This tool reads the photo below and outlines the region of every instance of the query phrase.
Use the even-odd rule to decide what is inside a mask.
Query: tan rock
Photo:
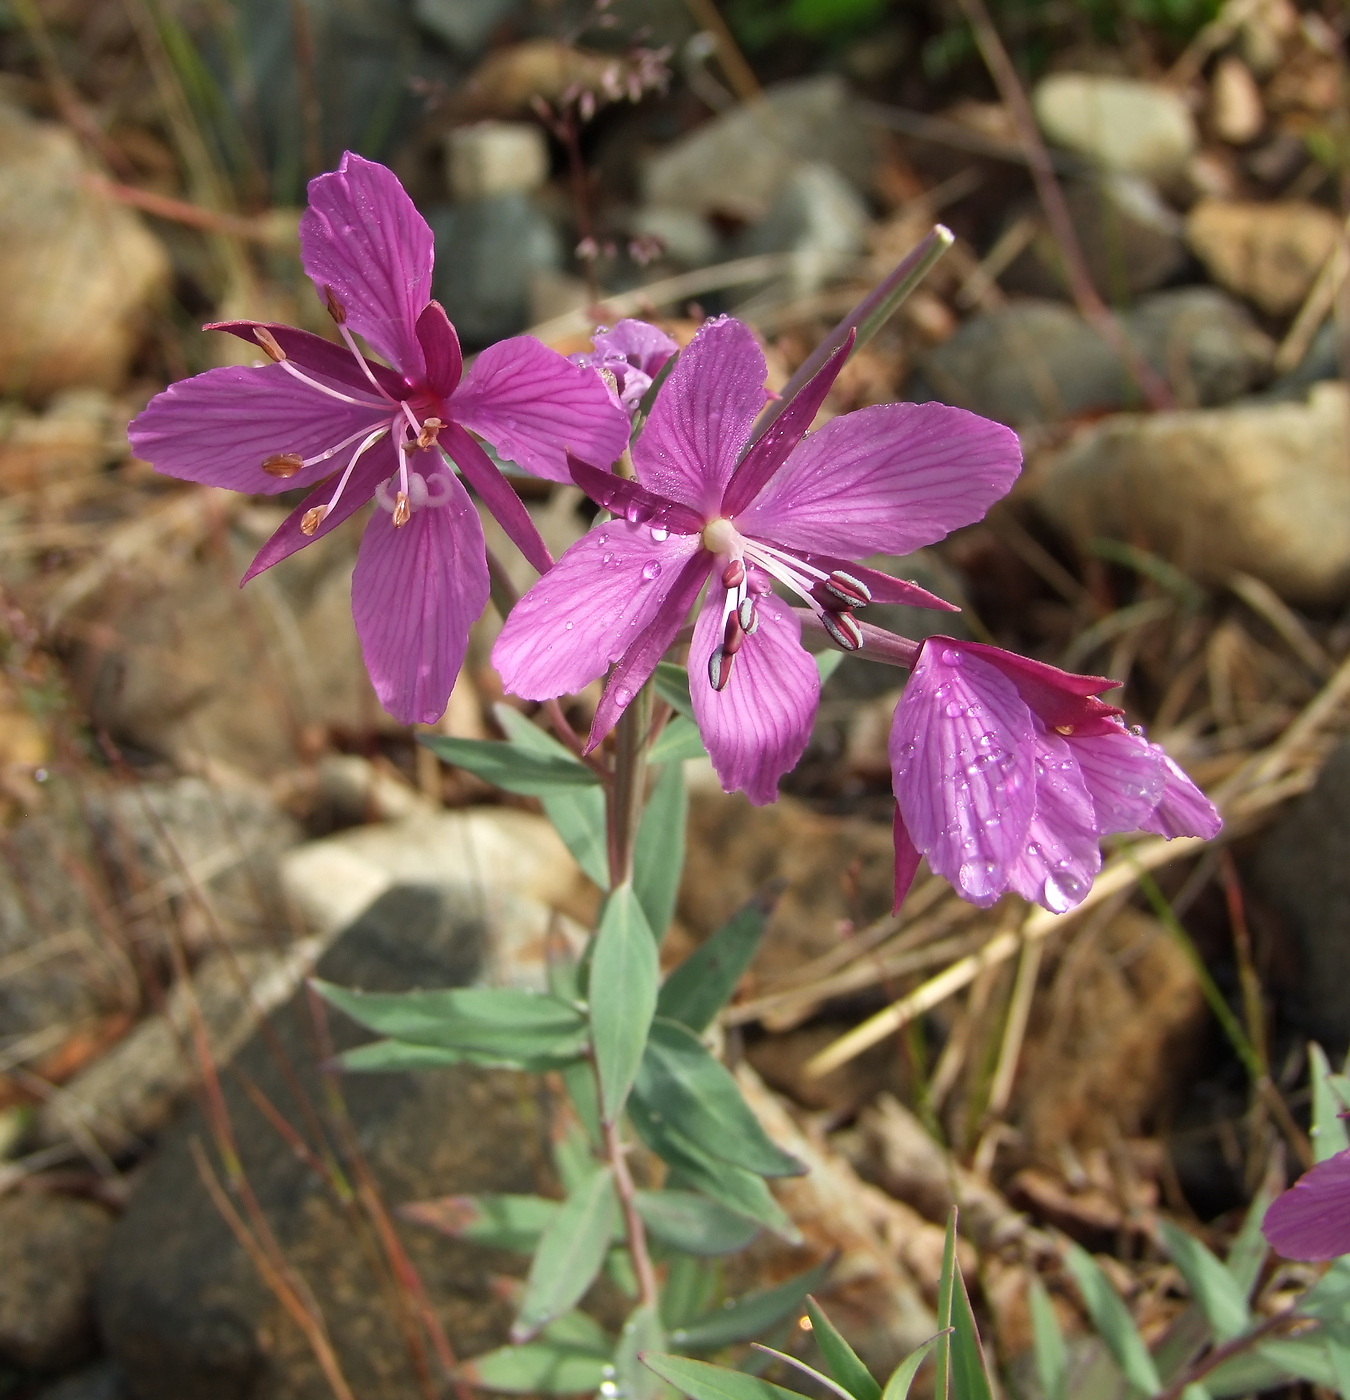
[[[1273,316],[1294,312],[1302,303],[1340,236],[1340,223],[1332,213],[1316,205],[1292,201],[1265,204],[1204,199],[1193,208],[1186,221],[1186,240],[1214,280]]]
[[[1055,457],[1039,466],[1031,484],[1041,508],[1083,547],[1096,536],[1123,538],[1157,552],[1203,582],[1222,583],[1236,570],[1254,574],[1291,602],[1336,602],[1350,589],[1350,390],[1331,382],[1314,386],[1307,403],[1244,404],[1230,408],[1109,417],[1084,431]]]
[[[1209,120],[1214,133],[1222,140],[1233,145],[1245,145],[1259,135],[1266,119],[1259,88],[1248,67],[1235,54],[1223,57],[1216,66],[1210,88]]]
[[[1189,108],[1180,94],[1157,84],[1109,75],[1064,71],[1044,78],[1036,87],[1032,100],[1037,120],[1049,141],[1082,155],[1106,169],[1149,178],[1165,178],[1178,172],[1196,147],[1197,135]]]
[[[0,104],[0,282],[0,389],[38,399],[62,388],[79,385],[113,389],[121,383],[142,331],[146,308],[165,291],[170,268],[165,250],[137,214],[91,189],[85,182],[91,172],[72,133],[55,123],[37,122],[16,109]]]

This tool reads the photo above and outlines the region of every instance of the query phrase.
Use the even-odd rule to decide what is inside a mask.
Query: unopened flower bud
[[[293,477],[304,465],[303,459],[298,453],[289,452],[275,454],[265,459],[261,465],[262,470],[271,477],[285,480]]]
[[[255,339],[271,360],[278,363],[286,360],[287,356],[272,333],[263,326],[254,326],[253,331]]]
[[[316,531],[328,512],[328,508],[325,504],[310,509],[303,515],[300,524],[301,532],[307,536],[312,536]]]

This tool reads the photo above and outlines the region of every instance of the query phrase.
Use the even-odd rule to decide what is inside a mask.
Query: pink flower
[[[935,404],[885,404],[848,414],[805,434],[850,348],[845,344],[756,441],[751,429],[766,400],[764,358],[747,327],[723,317],[704,325],[673,368],[632,451],[635,482],[572,461],[573,476],[596,501],[620,517],[591,531],[516,605],[492,653],[507,690],[536,701],[579,690],[617,661],[595,716],[590,743],[602,739],[674,640],[705,582],[710,586],[694,627],[689,666],[694,715],[724,789],[743,789],[756,804],[773,801],[779,777],[796,763],[807,741],[820,690],[817,668],[800,643],[800,621],[770,590],[775,581],[811,607],[840,645],[855,649],[863,639],[852,609],[872,599],[948,607],[922,590],[851,562],[874,552],[908,553],[981,516],[1010,486],[1020,466],[1019,442],[1010,430],[964,411]]]
[[[1096,697],[1116,684],[1107,678],[1075,675],[991,646],[936,636],[926,639],[894,717],[890,741],[896,809],[896,903],[905,896],[921,855],[969,901],[988,906],[1009,889],[1058,913],[1082,901],[1101,865],[1099,839],[1104,834],[1140,829],[1168,836],[1213,836],[1222,824],[1215,808],[1166,754],[1120,721],[1121,711]]]
[[[651,324],[633,319],[623,319],[611,329],[599,328],[592,338],[594,353],[577,353],[568,357],[574,364],[595,370],[606,384],[613,401],[627,413],[630,419],[635,415],[643,398],[666,363],[679,348],[673,339]]]
[[[1264,1218],[1262,1230],[1272,1247],[1285,1258],[1310,1261],[1331,1259],[1350,1252],[1350,1151],[1341,1151],[1315,1165],[1272,1203]]]
[[[208,371],[159,393],[128,430],[134,451],[164,474],[257,495],[313,487],[258,553],[244,581],[332,529],[373,498],[380,505],[365,528],[353,578],[353,614],[368,671],[383,707],[403,722],[433,721],[442,713],[465,651],[469,628],[488,598],[488,580],[481,524],[466,491],[442,454],[447,452],[536,569],[547,569],[552,561],[518,497],[468,430],[487,438],[501,456],[540,476],[567,481],[566,449],[609,462],[627,443],[628,424],[595,378],[527,336],[485,349],[466,378],[457,334],[439,304],[430,300],[433,234],[391,171],[348,152],[337,171],[313,179],[300,229],[303,265],[337,323],[344,346],[291,327],[237,321],[214,326],[261,345],[273,363]],[[392,369],[360,353],[353,332],[391,364]]]

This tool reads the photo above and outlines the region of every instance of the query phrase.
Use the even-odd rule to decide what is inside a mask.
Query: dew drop
[[[1046,877],[1042,890],[1042,899],[1046,907],[1052,912],[1063,913],[1072,907],[1074,901],[1055,876],[1051,875]]]
[[[622,706],[629,704],[632,699],[632,691],[627,687],[620,686],[615,692],[615,699],[618,704]]]
[[[961,865],[958,874],[958,883],[963,890],[975,894],[986,894],[991,887],[993,879],[997,872],[997,866],[994,861],[987,859],[971,859]]]
[[[661,566],[659,562],[651,561],[644,566],[641,572],[641,576],[644,581],[649,582],[657,578],[661,572]]]
[[[941,659],[946,665],[957,666],[961,664],[962,658],[961,653],[957,650],[953,648],[945,648],[941,654]]]
[[[947,703],[944,709],[945,714],[950,718],[954,719],[962,717],[966,712],[965,707],[955,700]]]
[[[651,538],[656,542],[663,542],[668,538],[669,532],[666,527],[659,525],[653,525],[650,530]]]
[[[602,559],[602,564],[606,565],[612,562],[614,556],[607,552]]]
[[[564,625],[564,630],[573,630],[574,626],[573,621],[569,620]]]

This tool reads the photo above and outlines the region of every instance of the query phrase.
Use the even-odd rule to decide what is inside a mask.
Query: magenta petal
[[[767,398],[764,386],[767,370],[763,354],[749,329],[738,321],[725,317],[706,322],[683,352],[658,393],[654,407],[632,450],[637,479],[649,490],[695,509],[706,519],[719,513],[723,491],[749,438],[750,431]]]
[[[1161,753],[1140,735],[1131,732],[1114,722],[1107,732],[1082,738],[1074,736],[1069,741],[1094,807],[1098,829],[1103,834],[1138,830],[1158,805],[1163,792],[1167,772]]]
[[[440,303],[432,300],[420,313],[415,328],[425,361],[427,386],[437,398],[448,398],[459,384],[463,369],[463,356],[457,333]]]
[[[652,379],[678,349],[678,343],[656,326],[641,320],[626,318],[619,320],[612,329],[599,331],[591,338],[598,359],[614,357],[620,358]]]
[[[204,324],[202,330],[227,332],[255,347],[261,357],[265,354],[254,333],[255,327],[269,332],[287,356],[303,369],[322,376],[349,390],[354,389],[367,396],[374,396],[371,383],[347,347],[300,329],[276,323],[237,321]],[[388,394],[399,399],[407,396],[408,386],[397,372],[380,363],[367,359],[365,363]]]
[[[1166,774],[1162,797],[1152,815],[1139,825],[1142,830],[1162,835],[1170,839],[1186,836],[1195,836],[1210,840],[1222,829],[1222,820],[1216,807],[1171,758],[1158,749],[1166,769]]]
[[[894,874],[893,912],[898,912],[911,887],[919,866],[922,856],[912,842],[897,802],[893,818]]]
[[[432,233],[392,170],[347,151],[337,170],[311,180],[308,189],[309,206],[299,224],[303,268],[323,297],[329,291],[341,303],[347,325],[412,381],[423,379],[424,361],[415,328],[419,315],[430,299],[434,244]]]
[[[569,453],[568,462],[573,481],[597,504],[634,524],[681,534],[701,534],[705,521],[689,508],[667,500],[628,478],[591,466]]]
[[[989,644],[947,640],[947,645],[987,661],[995,666],[1012,680],[1023,700],[1047,726],[1072,728],[1075,737],[1111,733],[1118,727],[1117,717],[1124,711],[1097,698],[1099,693],[1113,688],[1119,683],[1109,678],[1072,673]]]
[[[154,397],[127,429],[133,453],[166,475],[251,494],[271,494],[306,487],[345,466],[361,437],[391,417],[386,407],[374,400],[348,405],[294,379],[279,363],[261,366],[219,368],[176,383]],[[262,461],[280,453],[297,453],[303,458],[315,456],[353,435],[359,435],[350,448],[282,480],[262,470]]]
[[[710,588],[696,623],[689,656],[689,677],[694,716],[724,791],[743,790],[752,803],[763,806],[776,800],[779,779],[797,764],[809,739],[820,695],[819,673],[812,657],[800,646],[801,625],[794,611],[771,594],[758,598],[759,627],[745,639],[736,656],[730,679],[721,691],[713,691],[709,675],[709,659],[721,642],[724,589]]]
[[[628,444],[630,425],[626,414],[612,401],[604,384],[594,372],[581,368],[529,336],[519,336],[493,345],[481,352],[449,402],[454,418],[493,445],[499,456],[538,476],[558,482],[570,482],[566,459],[569,450],[586,462],[607,465],[618,459]]]
[[[909,581],[896,578],[881,571],[863,566],[848,559],[801,550],[801,558],[816,567],[828,571],[841,570],[864,583],[872,595],[871,602],[917,607],[959,613],[959,607]]]
[[[337,484],[336,478],[322,482],[297,505],[258,552],[241,581],[241,585],[307,545],[331,532],[369,501],[379,485],[398,470],[396,450],[386,437],[374,446],[359,462],[336,505],[327,513],[313,535],[306,535],[301,529],[301,523],[306,513],[314,507],[327,504]]]
[[[482,530],[476,510],[452,472],[439,463],[424,474],[432,490],[444,496],[441,503],[414,510],[407,524],[396,528],[391,513],[380,509],[373,514],[363,535],[352,581],[353,617],[372,684],[383,708],[402,723],[433,723],[443,713],[466,650],[470,628],[490,596]]]
[[[587,745],[588,751],[598,745],[651,675],[674,640],[707,577],[708,571],[707,559],[699,551],[687,560],[659,610],[620,659],[611,673],[592,722]]]
[[[982,905],[992,904],[1007,888],[1011,867],[1022,851],[1035,806],[1033,725],[1031,714],[1010,681],[993,666],[930,640],[923,647],[895,714],[889,744],[895,795],[913,844],[928,857],[930,868],[948,880],[966,900]]]
[[[1326,1260],[1350,1253],[1350,1151],[1341,1151],[1314,1166],[1272,1203],[1264,1218],[1261,1230],[1276,1252],[1288,1259],[1312,1261]]]
[[[794,547],[856,557],[879,552],[905,554],[941,539],[953,529],[977,521],[1010,488],[1021,467],[1018,437],[1009,429],[965,411],[936,404],[895,403],[871,406],[832,420],[800,443],[760,495],[737,519],[742,532]]]
[[[614,520],[592,530],[566,552],[511,610],[493,649],[492,660],[508,691],[529,700],[542,700],[577,691],[604,674],[642,632],[665,603],[680,576],[683,564],[701,548],[696,538],[673,536],[664,542],[653,541],[649,529]]]
[[[1041,732],[1035,735],[1035,811],[1027,832],[1026,846],[1010,870],[1010,886],[1024,898],[1060,914],[1082,902],[1101,867],[1099,836],[1094,807],[1072,748],[1062,737],[1052,732]]]
[[[542,574],[552,568],[553,560],[526,507],[509,483],[479,444],[458,424],[453,423],[441,432],[440,443],[459,467],[469,485],[473,488],[532,567]]]
[[[835,380],[852,351],[857,332],[851,330],[843,343],[779,414],[764,433],[754,442],[736,468],[726,490],[722,504],[722,512],[729,516],[737,515],[751,503],[780,468],[809,429]]]

